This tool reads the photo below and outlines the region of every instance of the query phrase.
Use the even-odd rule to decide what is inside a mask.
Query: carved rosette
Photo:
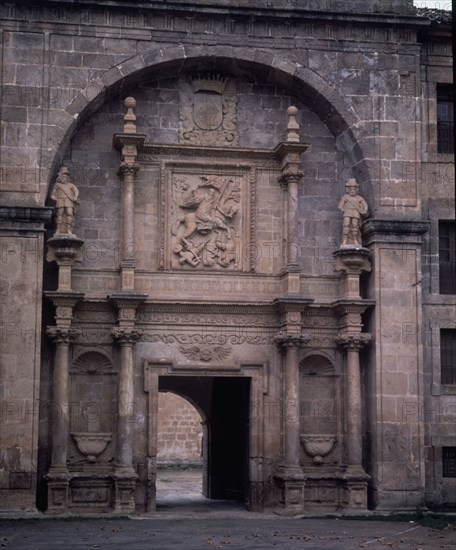
[[[76,341],[80,334],[79,330],[71,328],[54,326],[49,326],[46,330],[46,335],[53,341],[57,344],[64,344],[68,345]]]
[[[368,333],[364,333],[346,334],[340,333],[336,338],[336,344],[341,347],[347,350],[354,351],[358,351],[369,343],[372,339],[372,335]]]
[[[128,327],[116,327],[112,329],[111,334],[112,338],[121,345],[133,345],[141,339],[142,335],[142,331],[136,329],[132,329]]]
[[[283,349],[296,348],[300,348],[305,346],[311,339],[310,335],[306,334],[295,334],[283,332],[279,332],[274,338],[274,341],[279,348]]]

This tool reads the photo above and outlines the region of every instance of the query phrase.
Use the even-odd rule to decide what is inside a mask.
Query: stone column
[[[48,513],[62,513],[68,511],[69,501],[69,485],[70,475],[67,468],[68,439],[70,427],[69,390],[70,346],[76,340],[79,332],[72,327],[74,308],[78,301],[84,298],[84,294],[72,291],[72,269],[75,262],[81,259],[80,251],[84,241],[71,234],[66,235],[56,235],[47,241],[47,262],[56,261],[59,269],[57,291],[46,291],[44,295],[52,301],[56,309],[55,319],[57,325],[47,327],[47,336],[56,343],[54,360],[53,383],[53,394],[51,428],[52,445],[50,469],[46,477],[48,484]]]
[[[115,481],[115,512],[135,512],[135,488],[138,477],[134,467],[133,457],[134,453],[133,444],[133,437],[136,418],[134,384],[134,346],[141,336],[141,332],[135,328],[137,307],[148,296],[134,293],[118,293],[109,297],[118,308],[118,326],[112,330],[112,337],[120,345],[120,362],[118,386],[118,416]]]
[[[361,422],[362,414],[362,405],[359,352],[362,347],[370,342],[372,336],[366,333],[352,334],[339,334],[336,340],[337,344],[346,350],[346,414],[347,420],[346,425],[347,459],[348,469],[354,473],[359,472],[365,473],[362,467],[362,426]]]
[[[306,306],[314,300],[302,298],[284,298],[275,300],[281,315],[280,330],[274,340],[282,352],[283,376],[284,380],[282,395],[283,433],[283,462],[275,479],[278,492],[276,513],[283,515],[294,515],[303,513],[304,505],[304,486],[305,478],[300,463],[300,418],[299,395],[299,372],[298,351],[309,339],[309,335],[303,335],[301,329],[301,315]]]
[[[48,484],[48,513],[56,514],[68,511],[69,485],[70,476],[67,466],[68,438],[70,429],[69,388],[70,347],[80,333],[71,327],[74,307],[78,300],[82,298],[84,294],[78,293],[47,292],[46,295],[51,298],[56,308],[56,326],[47,327],[47,336],[54,341],[56,345],[54,360],[51,429],[52,444],[50,469],[46,477]]]
[[[134,278],[135,272],[135,256],[137,249],[134,227],[134,182],[140,167],[137,162],[138,150],[145,140],[145,135],[136,134],[136,117],[134,111],[136,104],[135,98],[127,97],[124,102],[127,112],[124,117],[124,126],[123,133],[115,133],[113,143],[121,153],[121,160],[119,168],[119,175],[122,181],[122,243],[120,264],[121,276],[121,290],[134,292],[135,284]]]
[[[121,327],[116,327],[112,332],[113,338],[117,341],[120,346],[120,362],[118,396],[118,415],[117,448],[116,455],[117,471],[129,473],[133,473],[133,438],[134,416],[134,370],[133,351],[134,345],[140,338],[140,334],[137,330]]]
[[[371,341],[371,335],[366,333],[341,333],[336,339],[337,344],[346,350],[346,393],[345,397],[346,423],[346,429],[347,467],[343,478],[345,482],[345,497],[342,502],[350,511],[367,510],[367,482],[370,477],[364,470],[362,464],[362,400],[359,357],[359,350]]]
[[[298,187],[303,175],[300,166],[300,155],[308,149],[308,145],[299,142],[299,126],[296,121],[297,108],[292,106],[287,109],[288,116],[287,133],[287,140],[279,144],[276,148],[274,152],[281,163],[281,174],[279,178],[279,182],[285,191],[287,191],[287,225],[284,229],[284,235],[286,232],[287,244],[287,264],[285,270],[287,274],[287,286],[288,294],[298,295],[300,290],[299,265],[299,237],[298,224],[299,220],[298,203]]]

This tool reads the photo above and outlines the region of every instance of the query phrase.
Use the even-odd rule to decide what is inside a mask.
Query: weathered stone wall
[[[158,449],[157,458],[158,464],[202,464],[202,434],[201,417],[194,407],[184,399],[172,393],[159,393],[158,424]]]
[[[328,306],[340,296],[331,253],[339,245],[341,222],[336,206],[348,175],[356,176],[376,223],[366,226],[365,241],[373,252],[374,270],[363,280],[363,297],[375,299],[375,310],[366,315],[366,329],[374,334],[375,342],[364,355],[365,462],[372,477],[370,506],[389,509],[420,506],[425,496],[431,504],[454,502],[454,484],[440,475],[441,446],[456,445],[452,428],[453,392],[439,385],[439,328],[454,328],[455,297],[438,295],[438,219],[454,219],[454,159],[437,153],[436,120],[436,84],[452,82],[449,30],[441,34],[424,19],[415,17],[411,1],[341,2],[279,2],[272,8],[259,0],[253,4],[240,1],[229,6],[196,2],[192,10],[177,0],[174,12],[157,0],[144,10],[116,9],[103,5],[79,7],[66,2],[29,6],[13,1],[0,5],[2,66],[1,71],[0,197],[10,210],[1,210],[4,310],[2,321],[2,417],[0,471],[1,504],[8,508],[34,508],[37,459],[41,476],[48,469],[52,415],[41,413],[40,457],[37,450],[38,410],[51,410],[53,349],[46,343],[41,374],[41,344],[42,236],[47,211],[19,210],[23,207],[44,207],[60,164],[67,164],[81,192],[74,231],[86,241],[74,277],[74,288],[86,292],[86,297],[100,302],[119,287],[118,271],[121,219],[121,183],[117,175],[119,156],[112,146],[112,135],[122,129],[123,99],[129,94],[137,98],[137,129],[152,143],[179,145],[180,113],[186,77],[210,73],[230,76],[237,82],[237,147],[271,149],[285,138],[286,108],[291,104],[299,106],[300,138],[311,146],[302,158],[303,182],[299,190],[298,238],[301,294]],[[161,233],[158,158],[142,163],[135,196],[137,289],[149,293],[149,300],[226,300],[230,302],[248,298],[266,304],[282,294],[284,194],[277,183],[278,168],[273,164],[257,169],[254,245],[258,251],[252,272],[221,277],[219,272],[191,278],[191,268],[185,264],[187,279],[158,270]],[[163,317],[159,323],[140,318],[148,337],[137,345],[135,388],[141,425],[134,431],[136,462],[147,452],[143,358],[153,357],[187,366],[193,362],[181,353],[182,327],[197,340],[201,331],[217,333],[224,321],[237,338],[230,365],[270,358],[268,389],[260,385],[276,406],[280,395],[280,358],[271,338],[278,325],[274,312],[238,326],[234,312],[215,325],[210,318],[196,330],[193,319]],[[84,329],[77,349],[110,348],[114,314],[95,311],[91,321],[76,315],[75,324]],[[262,449],[257,441],[254,459],[264,459],[269,474],[280,455],[279,421],[276,417]],[[333,320],[316,327],[311,316],[312,346],[335,353]],[[54,271],[45,270],[44,288],[55,289]],[[53,324],[53,309],[45,312],[46,323]],[[203,346],[197,350],[202,357],[212,350]]]

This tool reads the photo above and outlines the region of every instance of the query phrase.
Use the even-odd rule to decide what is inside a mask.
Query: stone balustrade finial
[[[294,106],[290,106],[287,110],[288,119],[287,130],[287,142],[299,142],[299,125],[296,120],[296,116],[299,110]]]
[[[136,100],[132,97],[127,97],[124,101],[124,106],[128,109],[124,117],[124,133],[129,134],[136,134],[136,116],[134,112],[134,108],[136,107]]]

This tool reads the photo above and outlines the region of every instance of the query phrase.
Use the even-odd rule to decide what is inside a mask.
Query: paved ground
[[[454,525],[438,531],[412,522],[401,522],[331,519],[287,519],[272,514],[268,515],[249,513],[239,504],[227,501],[211,501],[201,496],[201,476],[198,471],[182,472],[161,472],[157,481],[158,503],[158,512],[152,516],[142,516],[129,519],[44,519],[0,520],[0,548],[23,550],[80,550],[84,549],[137,550],[193,550],[232,549],[323,550],[327,549],[348,550],[363,548],[374,550],[392,548],[403,550],[413,550],[456,549],[456,530]]]

